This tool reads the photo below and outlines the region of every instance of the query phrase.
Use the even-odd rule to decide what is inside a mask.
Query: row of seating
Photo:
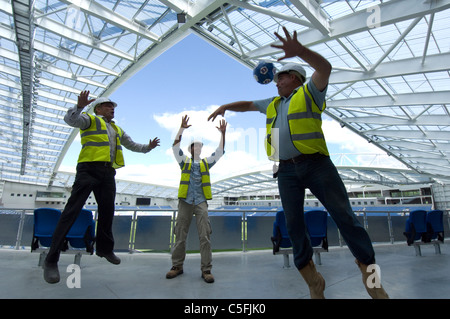
[[[81,249],[92,255],[94,251],[95,237],[95,222],[92,211],[86,209],[82,209],[77,219],[67,234],[62,251],[68,251],[70,248]],[[44,257],[46,248],[50,247],[52,239],[53,233],[60,218],[61,214],[60,210],[52,208],[39,208],[34,210],[34,226],[31,247],[32,252],[38,251],[41,246],[44,250],[39,261],[40,266]],[[81,252],[77,249],[76,263],[79,263],[81,256]]]
[[[421,255],[419,244],[433,243],[437,252],[441,250],[437,241],[444,242],[443,212],[439,210],[433,210],[428,212],[424,210],[416,210],[411,212],[406,222],[404,235],[406,236],[408,245],[414,245],[416,249],[416,255]],[[78,249],[85,249],[87,253],[93,254],[94,250],[95,236],[95,223],[92,211],[83,208],[79,216],[67,235],[63,251],[69,250],[69,246]],[[53,208],[39,208],[34,211],[34,224],[33,237],[31,247],[32,252],[37,250],[42,246],[47,248],[51,245],[52,236],[61,215],[61,211]],[[320,210],[310,210],[305,213],[305,220],[311,243],[314,249],[317,264],[321,264],[320,257],[320,252],[324,252],[328,251],[327,229],[327,212]],[[284,210],[277,211],[273,227],[273,234],[271,238],[274,255],[281,254],[285,257],[285,267],[289,267],[289,262],[288,255],[292,253],[292,245],[287,232]]]
[[[409,217],[406,222],[404,235],[406,236],[408,245],[414,245],[416,251],[416,255],[421,256],[420,244],[434,244],[436,253],[440,253],[440,248],[439,244],[444,242],[443,210],[432,210],[428,212],[424,210],[415,210],[410,212]],[[320,256],[320,252],[324,251],[328,251],[327,230],[327,212],[319,210],[311,210],[304,213],[308,233],[310,238],[311,244],[314,249],[317,264],[321,264]],[[289,259],[288,255],[292,253],[292,245],[287,232],[284,210],[279,210],[276,215],[273,227],[273,234],[271,238],[273,246],[273,254],[276,255],[280,254],[284,255],[284,267],[289,268]]]
[[[321,264],[320,253],[328,251],[327,228],[327,212],[320,210],[311,210],[304,213],[308,233],[314,252],[316,264]],[[292,245],[287,231],[284,210],[279,210],[276,215],[273,227],[273,235],[271,239],[273,246],[273,255],[283,254],[284,258],[284,267],[289,269],[289,257],[288,255],[292,253]]]
[[[416,255],[421,255],[420,248],[420,244],[431,244],[435,245],[436,253],[440,253],[440,249],[439,242],[444,243],[444,237],[443,210],[432,210],[428,212],[424,210],[415,210],[415,211],[410,212],[409,218],[406,220],[404,236],[405,235],[408,246],[414,245],[416,251]]]

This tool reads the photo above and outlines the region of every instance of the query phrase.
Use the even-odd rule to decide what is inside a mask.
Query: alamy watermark
[[[374,6],[367,8],[366,12],[371,12],[366,20],[367,25],[370,29],[375,28],[377,28],[381,26],[381,10],[379,5],[374,5]]]
[[[68,277],[66,281],[66,284],[69,289],[77,288],[81,288],[81,270],[79,265],[75,264],[69,264],[67,267],[66,272],[71,273]]]
[[[371,264],[367,266],[366,272],[371,274],[367,277],[366,282],[366,286],[369,288],[381,288],[381,271],[380,267],[376,264]]]
[[[256,160],[264,160],[268,158],[266,150],[266,127],[250,127],[248,128],[231,128],[227,129],[226,134],[227,135],[225,148],[227,153],[230,154],[236,152],[244,152],[250,154],[255,157]],[[185,145],[183,146],[188,146],[195,142],[200,142],[214,148],[217,147],[217,142],[205,142],[210,139],[206,137],[197,137],[194,139],[189,135],[187,135]],[[273,152],[272,156],[276,158],[278,155],[277,150],[279,146],[279,139],[278,128],[273,128],[270,140],[273,147],[272,152]],[[185,159],[186,154],[183,156],[175,156],[178,163],[182,163]],[[192,151],[188,147],[188,152]]]

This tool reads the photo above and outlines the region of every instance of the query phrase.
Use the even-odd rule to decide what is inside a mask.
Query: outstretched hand
[[[214,121],[217,116],[220,115],[223,117],[224,117],[225,111],[226,111],[224,106],[221,106],[212,113],[210,115],[207,120],[210,121],[208,120]]]
[[[278,59],[278,61],[288,58],[297,56],[301,55],[302,51],[303,51],[304,47],[297,39],[297,33],[298,32],[294,31],[292,37],[291,36],[285,27],[283,27],[283,30],[285,34],[285,39],[277,33],[275,31],[275,35],[282,43],[283,44],[279,45],[272,44],[271,47],[278,48],[283,50],[285,54],[285,56]]]
[[[227,123],[223,118],[220,122],[218,127],[215,127],[223,134],[225,134],[227,125]]]
[[[156,137],[156,139],[155,137],[152,141],[150,138],[149,147],[151,151],[153,149],[160,145],[159,142],[160,144],[160,139]]]
[[[89,99],[89,97],[90,91],[83,91],[79,94],[78,98],[77,107],[79,108],[83,108],[91,103],[97,99]]]
[[[192,125],[188,125],[189,117],[186,115],[182,117],[182,119],[181,128],[182,128],[186,129],[190,127]]]

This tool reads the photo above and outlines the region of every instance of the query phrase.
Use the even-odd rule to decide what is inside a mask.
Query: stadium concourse
[[[166,279],[165,274],[172,264],[169,253],[118,253],[123,262],[118,266],[110,264],[94,255],[82,257],[79,278],[75,278],[76,271],[73,267],[73,255],[63,254],[60,262],[61,282],[50,286],[42,279],[42,268],[38,266],[39,254],[30,254],[29,250],[14,250],[2,248],[0,252],[0,299],[54,299],[146,299],[150,298],[163,299],[203,299],[258,300],[258,303],[264,303],[264,299],[309,299],[309,291],[295,267],[283,268],[282,256],[274,256],[271,250],[256,250],[244,252],[213,252],[213,270],[216,280],[213,284],[207,284],[201,278],[199,253],[188,254],[183,275],[173,279]],[[435,254],[433,246],[422,247],[422,256],[415,256],[414,249],[403,242],[392,244],[375,244],[375,249],[378,263],[381,268],[381,282],[392,299],[450,299],[448,270],[450,266],[450,252],[448,244],[441,245],[441,254]],[[322,264],[317,266],[326,281],[325,297],[331,299],[369,299],[361,281],[361,275],[347,247],[331,247],[329,252],[321,254]]]

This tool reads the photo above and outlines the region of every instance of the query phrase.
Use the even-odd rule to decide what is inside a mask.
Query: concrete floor
[[[183,275],[169,280],[164,277],[171,266],[170,253],[118,253],[123,262],[119,265],[113,265],[96,256],[84,255],[81,259],[80,278],[80,288],[69,288],[66,280],[74,277],[73,272],[67,271],[67,267],[74,262],[74,255],[62,254],[59,265],[61,280],[58,284],[48,284],[44,281],[42,268],[38,266],[39,253],[32,253],[28,250],[19,250],[0,248],[0,299],[56,299],[146,299],[150,298],[167,299],[309,299],[309,290],[290,259],[291,268],[283,268],[283,256],[274,256],[270,250],[241,252],[227,252],[213,253],[213,267],[212,272],[216,280],[214,284],[207,284],[201,279],[199,254],[189,254],[186,259]],[[377,263],[381,268],[382,284],[392,299],[450,299],[450,248],[445,244],[441,244],[441,254],[435,254],[434,246],[422,246],[422,256],[416,256],[413,247],[409,247],[404,243],[375,245]],[[363,286],[360,273],[347,247],[331,247],[329,251],[321,254],[322,265],[316,266],[326,280],[325,297],[331,299],[365,299],[369,298]]]

